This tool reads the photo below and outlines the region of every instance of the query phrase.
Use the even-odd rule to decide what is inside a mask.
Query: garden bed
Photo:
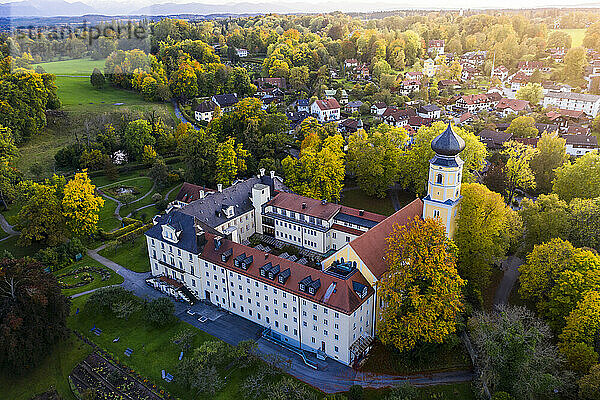
[[[117,399],[122,398],[126,399],[147,400],[159,400],[163,398],[132,376],[124,369],[112,363],[97,353],[92,353],[81,363],[76,366],[70,376],[72,382],[77,392],[82,393],[90,388],[97,393],[99,399]]]

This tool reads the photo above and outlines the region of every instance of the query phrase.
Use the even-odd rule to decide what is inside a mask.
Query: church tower
[[[462,171],[464,162],[458,154],[465,148],[465,141],[453,131],[450,122],[445,131],[438,136],[432,141],[431,146],[436,154],[430,161],[428,184],[428,194],[424,199],[423,218],[440,218],[445,226],[447,236],[452,238],[456,227],[456,219],[461,197],[461,187]]]

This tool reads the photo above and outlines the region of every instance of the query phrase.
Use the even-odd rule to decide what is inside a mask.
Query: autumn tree
[[[523,115],[515,118],[506,130],[506,132],[511,134],[515,137],[523,138],[524,137],[538,137],[538,131],[535,125],[535,119],[532,117],[527,115]]]
[[[515,97],[518,99],[528,101],[531,106],[535,106],[539,104],[543,98],[543,89],[540,83],[529,83],[520,88],[517,92]]]
[[[506,184],[508,192],[507,204],[511,205],[516,189],[526,190],[535,188],[535,179],[530,167],[530,162],[535,154],[535,149],[524,144],[514,141],[505,142],[502,152],[507,158],[505,167],[506,179]]]
[[[218,142],[216,136],[208,133],[202,129],[197,130],[190,130],[189,134],[182,135],[177,149],[184,159],[186,175],[186,180],[195,184],[210,185],[215,182],[214,171],[216,167],[216,158]]]
[[[600,364],[596,364],[590,368],[589,373],[585,375],[580,379],[578,383],[579,387],[579,397],[584,400],[595,400],[600,398]]]
[[[286,177],[286,183],[296,193],[309,197],[331,201],[339,200],[345,175],[344,154],[343,150],[344,140],[340,135],[329,136],[323,140],[313,132],[304,139],[299,159],[289,156],[282,160],[282,168]]]
[[[228,138],[225,142],[218,146],[217,150],[216,171],[216,182],[222,184],[226,187],[230,186],[239,173],[245,172],[246,168],[245,160],[248,155],[248,151],[244,149],[241,143],[236,144],[234,138]]]
[[[536,187],[539,193],[549,193],[552,189],[552,184],[555,177],[555,170],[563,165],[568,159],[565,146],[566,141],[557,135],[544,132],[538,142],[536,147],[537,151],[532,158],[530,162],[531,169],[535,177]]]
[[[385,197],[389,188],[398,178],[403,148],[407,142],[408,136],[404,128],[392,127],[387,124],[381,124],[367,132],[360,130],[350,136],[348,140],[348,170],[356,174],[359,187],[370,196]]]
[[[456,270],[456,247],[446,236],[444,227],[439,220],[428,219],[424,221],[416,217],[403,226],[397,225],[387,239],[388,247],[385,257],[389,269],[379,283],[379,294],[384,304],[379,316],[379,336],[384,344],[391,345],[402,351],[413,349],[419,343],[443,343],[456,329],[456,320],[463,307],[461,291],[465,283]]]
[[[600,257],[589,250],[574,247],[568,242],[557,238],[543,244],[535,246],[533,250],[527,257],[527,262],[518,268],[521,274],[519,292],[523,298],[530,299],[536,303],[536,307],[554,329],[560,329],[564,324],[565,318],[577,305],[587,291],[597,288],[600,283]]]
[[[553,192],[557,194],[562,200],[569,201],[574,198],[591,198],[600,197],[600,167],[600,153],[596,152],[590,152],[577,159],[574,163],[568,162],[555,170],[556,178],[553,184]]]
[[[582,47],[576,47],[568,50],[564,58],[561,73],[561,77],[564,82],[572,86],[582,86],[585,84],[584,75],[585,68],[588,64],[587,58],[586,49]]]
[[[569,232],[569,239],[576,247],[588,247],[600,252],[600,196],[593,199],[572,199],[569,204],[568,226]]]
[[[143,152],[144,146],[148,145],[153,146],[155,143],[155,138],[152,134],[152,126],[147,120],[139,119],[138,120],[132,121],[127,124],[123,135],[123,143],[129,156],[136,160],[141,159]]]
[[[457,221],[457,228],[454,240],[458,248],[458,268],[461,276],[467,280],[469,286],[479,297],[481,292],[488,285],[491,273],[491,265],[505,257],[510,246],[514,243],[521,232],[521,219],[513,210],[506,206],[501,195],[491,191],[481,184],[462,184],[462,199]]]
[[[67,336],[68,332],[66,321],[70,308],[70,301],[62,295],[60,286],[55,276],[44,271],[44,266],[30,258],[24,259],[12,259],[2,258],[0,262],[0,332],[0,368],[7,374],[21,374],[35,367],[46,356],[50,353],[53,345]]]
[[[426,185],[429,175],[429,162],[435,154],[431,148],[431,141],[440,134],[447,128],[447,124],[441,121],[437,121],[429,126],[422,126],[413,137],[413,142],[402,158],[400,173],[400,182],[403,187],[413,189],[417,194],[422,195],[426,192]],[[476,135],[469,131],[460,127],[453,127],[453,131],[464,140],[466,145],[464,150],[459,155],[464,162],[463,171],[463,182],[469,182],[473,177],[471,171],[479,171],[484,167],[487,154],[485,146]]]
[[[16,146],[10,129],[0,125],[0,201],[6,210],[8,207],[8,203],[14,199],[17,193],[16,188],[20,173],[16,168],[12,165],[18,156],[19,152]]]
[[[600,291],[596,290],[589,290],[577,305],[567,317],[565,327],[559,336],[560,342],[559,347],[575,371],[584,374],[588,372],[591,366],[599,363],[600,344],[598,340],[600,337]],[[582,357],[582,353],[587,355]]]
[[[64,194],[62,198],[62,209],[65,219],[67,228],[73,237],[83,237],[95,233],[99,219],[99,213],[104,204],[104,198],[95,195],[95,188],[85,170],[80,173],[76,173],[74,178],[67,183],[64,188]]]

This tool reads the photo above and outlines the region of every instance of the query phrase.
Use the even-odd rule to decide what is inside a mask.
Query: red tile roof
[[[357,236],[359,236],[366,232],[357,229],[348,227],[338,224],[332,224],[331,229],[333,229],[342,232],[348,233]]]
[[[215,250],[214,234],[204,233],[207,241],[200,254],[200,258],[244,276],[250,277],[256,280],[306,299],[313,301],[347,314],[351,314],[365,301],[369,298],[373,290],[358,269],[354,274],[345,279],[338,278],[323,271],[263,252],[250,247],[239,244],[226,239],[221,239],[221,246]],[[282,272],[289,268],[291,274],[284,284],[280,284],[278,279],[272,280],[260,276],[260,268],[271,261],[272,266],[279,265]],[[320,286],[314,296],[299,290],[299,282],[309,276],[314,280],[320,280]],[[253,257],[253,261],[247,271],[234,266],[234,258],[243,253]],[[361,299],[353,289],[353,281],[367,287],[367,296]],[[229,249],[233,249],[233,253],[226,262],[222,261],[221,254]],[[328,288],[335,282],[335,289],[327,299],[324,298]]]
[[[509,108],[515,111],[523,111],[529,109],[529,102],[525,100],[514,99],[502,98],[498,103],[496,107],[497,109],[502,110]]]
[[[214,192],[215,190],[185,182],[182,186],[176,197],[176,200],[187,203],[201,198],[200,193],[202,191],[206,193]]]
[[[338,102],[335,98],[330,98],[332,99],[317,100],[315,101],[317,105],[321,110],[326,110],[337,109],[341,108]]]
[[[418,198],[413,201],[372,228],[357,238],[350,242],[350,245],[372,273],[378,279],[387,271],[388,267],[384,257],[388,245],[386,239],[392,231],[395,225],[403,225],[416,216],[421,217],[423,212],[423,201]]]

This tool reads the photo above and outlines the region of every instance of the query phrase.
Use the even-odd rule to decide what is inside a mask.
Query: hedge
[[[106,232],[103,230],[99,230],[100,237],[104,240],[110,240],[117,239],[121,236],[129,233],[142,225],[142,221],[136,219],[135,222],[129,224],[123,227],[118,229],[111,232]]]
[[[132,231],[122,235],[117,238],[116,239],[119,244],[122,244],[130,240],[132,241],[143,234],[143,233],[154,225],[153,222],[146,223],[148,224],[143,225]]]

